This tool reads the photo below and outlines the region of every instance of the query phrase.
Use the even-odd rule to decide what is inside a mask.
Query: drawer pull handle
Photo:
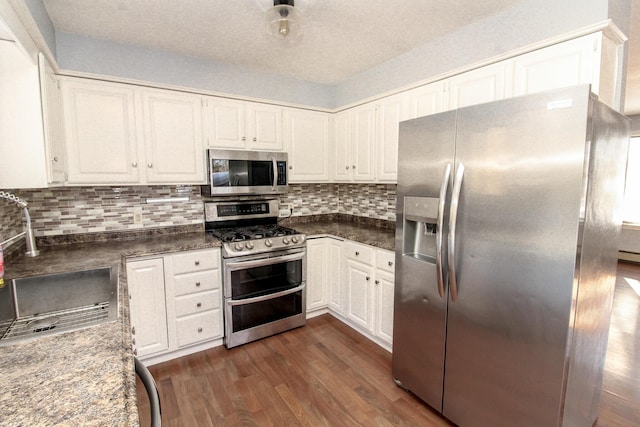
[[[200,287],[201,286],[201,282],[197,282],[195,283],[196,287]]]
[[[202,329],[204,328],[200,327],[197,329],[198,333],[200,333],[204,330]]]
[[[388,266],[392,266],[393,264],[393,262],[389,261],[388,264]]]
[[[359,256],[359,252],[357,250],[355,253],[356,256]]]
[[[202,305],[199,301],[196,305],[199,309]]]
[[[195,260],[195,265],[198,266],[200,265],[200,261],[198,259],[196,262]]]

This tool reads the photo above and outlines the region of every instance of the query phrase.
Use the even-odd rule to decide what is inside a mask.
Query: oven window
[[[232,317],[233,333],[297,315],[302,314],[302,289],[301,291],[264,301],[234,306],[232,308]]]
[[[273,165],[272,161],[266,160],[262,161],[254,160],[234,160],[212,159],[212,185],[215,187],[235,187],[258,186],[271,186],[273,179]]]
[[[295,260],[293,261],[277,263],[269,265],[238,270],[231,272],[231,299],[237,300],[261,296],[288,289],[299,286],[302,282],[302,260]]]

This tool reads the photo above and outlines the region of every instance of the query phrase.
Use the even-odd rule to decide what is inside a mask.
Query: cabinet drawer
[[[222,326],[220,309],[206,312],[186,317],[176,320],[176,331],[178,346],[181,347],[201,341],[218,337],[222,335]]]
[[[185,274],[174,276],[175,295],[177,296],[190,294],[209,290],[220,289],[220,285],[219,270],[210,270],[201,272]]]
[[[193,294],[183,296],[175,298],[175,315],[177,318],[193,314],[201,313],[209,310],[221,308],[221,295],[220,290],[214,290],[212,291],[200,292]]]
[[[377,250],[376,257],[376,268],[393,273],[395,272],[395,253],[383,250]]]
[[[220,265],[220,258],[218,250],[204,250],[200,251],[193,251],[172,255],[173,270],[174,274],[179,274],[214,269],[218,269]]]
[[[347,258],[370,265],[372,264],[374,249],[368,246],[349,242],[346,246],[346,254]]]

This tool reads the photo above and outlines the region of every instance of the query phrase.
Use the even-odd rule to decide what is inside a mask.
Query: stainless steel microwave
[[[208,175],[209,181],[207,186],[203,187],[203,195],[209,196],[226,195],[262,194],[277,194],[286,193],[288,189],[287,162],[287,153],[278,152],[244,151],[208,149]]]

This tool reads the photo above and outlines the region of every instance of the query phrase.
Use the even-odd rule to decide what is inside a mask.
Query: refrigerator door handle
[[[444,217],[446,198],[451,171],[451,164],[448,162],[444,170],[439,196],[437,225],[436,246],[436,256],[437,282],[438,290],[440,297],[444,299],[445,295],[444,290],[444,278],[442,260],[443,227]]]
[[[462,163],[458,163],[457,171],[455,176],[451,199],[449,223],[448,248],[448,255],[449,277],[451,296],[453,302],[457,299],[457,287],[455,261],[455,248],[456,226],[459,200],[464,172],[464,166]]]

